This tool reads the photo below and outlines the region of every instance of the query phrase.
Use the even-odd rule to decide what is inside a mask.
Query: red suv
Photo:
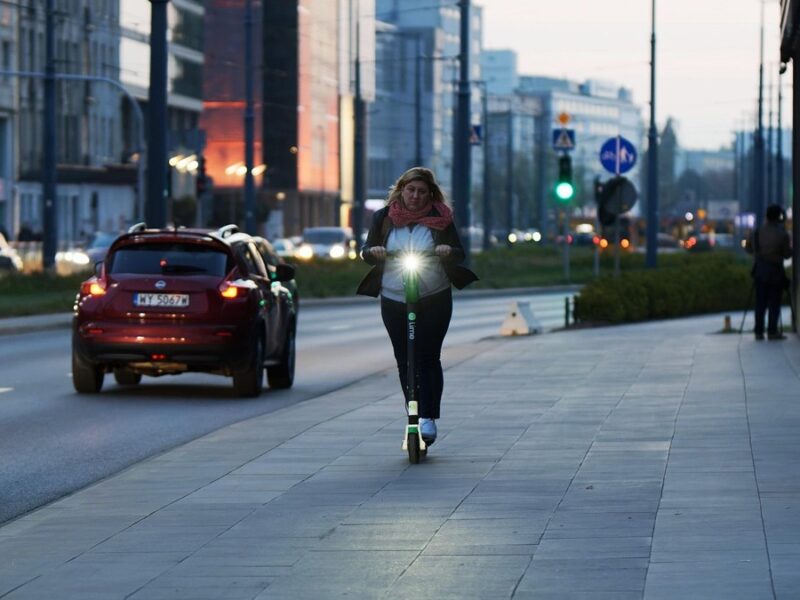
[[[83,283],[75,302],[73,323],[72,366],[74,388],[81,393],[100,392],[106,372],[112,372],[120,385],[137,385],[144,375],[157,376],[195,371],[231,376],[235,390],[240,396],[258,396],[263,388],[265,368],[271,388],[289,388],[293,384],[295,365],[295,338],[298,307],[294,290],[295,268],[278,258],[265,262],[254,239],[231,224],[216,231],[184,229],[147,229],[140,223],[113,242],[104,261],[96,266],[96,275]]]

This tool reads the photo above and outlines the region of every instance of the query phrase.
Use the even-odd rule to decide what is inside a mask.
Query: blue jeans
[[[443,389],[443,372],[440,358],[443,341],[449,326],[452,313],[452,294],[450,288],[419,300],[417,311],[415,354],[416,358],[415,365],[418,387],[419,417],[437,419],[440,415],[440,408]],[[381,312],[383,321],[392,343],[402,388],[407,402],[408,396],[407,365],[407,319],[405,303],[391,300],[381,297]]]

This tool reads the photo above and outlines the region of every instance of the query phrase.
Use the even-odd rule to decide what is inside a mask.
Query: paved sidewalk
[[[404,418],[394,373],[384,373],[311,401],[228,427],[147,461],[0,528],[0,599],[205,599],[314,600],[332,598],[421,599],[763,599],[800,597],[800,340],[794,334],[782,342],[754,342],[752,335],[718,334],[723,318],[718,316],[486,341],[480,355],[448,368],[439,439],[422,465],[410,466],[400,448]]]

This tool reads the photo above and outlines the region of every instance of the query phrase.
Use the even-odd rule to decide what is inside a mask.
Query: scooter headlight
[[[402,263],[404,270],[411,272],[415,272],[419,270],[420,264],[420,259],[418,255],[414,254],[405,254],[402,259]]]

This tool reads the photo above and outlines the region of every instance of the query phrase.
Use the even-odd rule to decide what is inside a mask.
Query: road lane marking
[[[14,390],[14,388],[6,387],[0,387],[0,393],[9,392]]]

